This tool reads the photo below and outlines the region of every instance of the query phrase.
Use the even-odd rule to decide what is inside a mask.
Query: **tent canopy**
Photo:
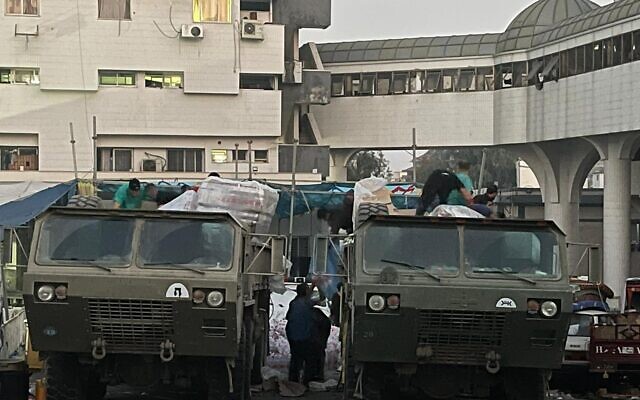
[[[71,191],[75,189],[77,183],[73,182],[68,182],[55,185],[47,188],[25,197],[20,198],[17,192],[14,200],[0,205],[0,226],[6,229],[13,228],[26,224],[64,197]]]

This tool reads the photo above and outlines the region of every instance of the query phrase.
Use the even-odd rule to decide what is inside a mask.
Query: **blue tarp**
[[[56,185],[21,199],[15,200],[4,204],[0,206],[0,226],[4,228],[13,228],[23,225],[32,220],[58,201],[76,187],[76,182],[69,182]]]

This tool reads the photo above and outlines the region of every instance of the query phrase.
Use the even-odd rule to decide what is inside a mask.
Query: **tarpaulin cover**
[[[0,226],[7,228],[11,228],[20,226],[32,220],[74,189],[76,185],[75,181],[56,185],[40,191],[30,196],[5,203],[0,206]]]

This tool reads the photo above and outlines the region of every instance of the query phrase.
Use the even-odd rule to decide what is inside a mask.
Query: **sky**
[[[533,0],[332,0],[332,26],[325,30],[305,29],[301,31],[301,43],[312,41],[320,43],[325,42],[380,39],[479,33],[494,33],[503,32],[515,16],[533,2]],[[398,170],[408,167],[411,161],[411,156],[405,152],[384,152],[391,163],[392,170]],[[610,4],[613,0],[591,0],[600,5]]]

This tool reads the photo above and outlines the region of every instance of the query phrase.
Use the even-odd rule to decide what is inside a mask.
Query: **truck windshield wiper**
[[[404,262],[390,260],[384,259],[379,260],[386,263],[402,266],[403,266],[409,269],[421,272],[425,275],[439,282],[442,280],[439,276],[427,271],[425,267],[411,264]]]
[[[508,276],[517,278],[518,279],[531,284],[536,285],[537,283],[536,281],[518,274],[519,273],[513,272],[512,272],[497,268],[492,268],[490,269],[474,270],[471,272],[480,274],[485,273],[497,273]]]
[[[102,269],[103,270],[110,272],[112,272],[112,269],[106,266],[100,264],[94,259],[88,259],[68,258],[51,258],[51,260],[58,261],[68,261],[80,263],[83,263],[87,265]]]
[[[187,264],[170,263],[160,262],[156,262],[154,263],[145,263],[142,265],[147,266],[160,266],[164,265],[177,268],[180,269],[187,270],[203,275],[206,273],[203,270],[193,267]]]

